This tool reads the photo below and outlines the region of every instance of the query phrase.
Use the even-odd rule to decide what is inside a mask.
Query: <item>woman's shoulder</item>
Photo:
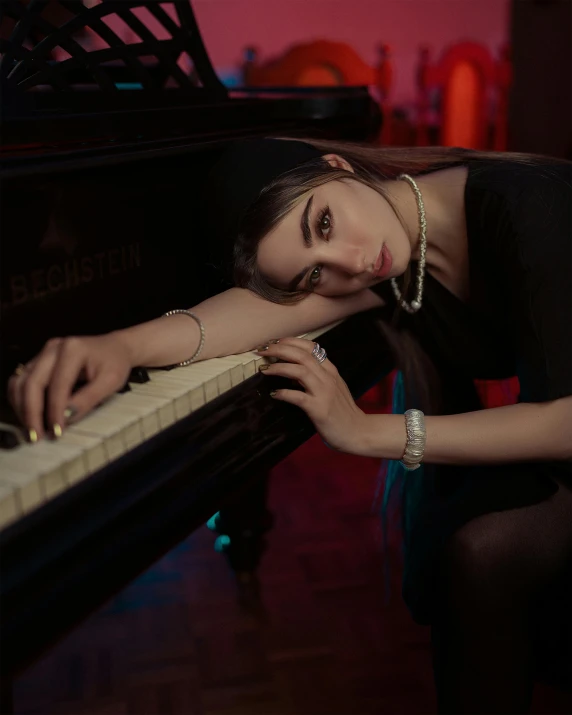
[[[508,154],[506,158],[491,159],[486,157],[470,160],[468,164],[467,190],[488,190],[509,197],[515,198],[524,194],[531,190],[537,192],[551,191],[555,189],[566,192],[572,191],[572,162],[552,160],[544,157],[520,157]]]
[[[570,228],[572,221],[572,163],[539,158],[526,161],[509,157],[493,161],[486,159],[473,161],[469,166],[465,194],[465,206],[467,225],[474,236],[478,232],[481,244],[500,248],[517,247],[523,256],[530,254],[536,257],[541,244],[549,243],[567,250],[571,241]],[[543,237],[543,241],[538,241],[539,236]]]

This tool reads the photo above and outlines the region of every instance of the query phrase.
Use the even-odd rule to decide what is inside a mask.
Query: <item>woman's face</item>
[[[376,191],[352,179],[331,181],[307,193],[302,199],[260,243],[257,254],[258,266],[263,275],[272,285],[288,290],[309,290],[325,296],[338,296],[356,292],[403,273],[410,261],[411,249],[407,234],[389,203]]]

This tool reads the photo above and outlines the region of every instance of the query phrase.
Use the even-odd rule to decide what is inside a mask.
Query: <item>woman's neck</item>
[[[415,180],[421,192],[425,209],[427,228],[426,232],[427,244],[426,262],[427,270],[453,293],[464,300],[468,295],[468,245],[465,214],[464,194],[468,168],[462,165],[416,177]],[[419,215],[416,196],[406,181],[395,181],[385,187],[403,222],[410,241],[412,259],[416,261],[419,257]]]

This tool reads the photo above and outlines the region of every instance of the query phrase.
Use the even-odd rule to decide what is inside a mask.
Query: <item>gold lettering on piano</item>
[[[72,259],[61,263],[55,263],[43,268],[33,270],[27,273],[13,275],[10,279],[10,292],[7,303],[13,306],[40,299],[50,294],[72,289],[81,285],[98,281],[138,269],[141,265],[141,257],[140,244],[134,243],[118,248],[112,248],[107,251]]]
[[[65,287],[63,277],[63,273],[61,267],[57,265],[52,265],[46,270],[47,279],[46,281],[49,293],[57,292]]]
[[[77,284],[82,283],[88,283],[92,281],[94,277],[93,262],[91,258],[86,257],[81,259],[81,282],[78,275]]]
[[[46,295],[45,284],[45,270],[42,269],[38,270],[31,271],[32,293],[34,299],[40,298]]]

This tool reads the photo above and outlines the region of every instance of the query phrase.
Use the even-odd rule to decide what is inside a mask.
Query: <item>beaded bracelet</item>
[[[200,331],[200,339],[199,344],[194,354],[188,359],[179,363],[175,364],[175,367],[184,367],[196,361],[203,349],[205,340],[205,332],[203,324],[199,317],[190,311],[182,309],[175,309],[165,313],[163,317],[166,317],[177,314],[184,314],[193,319],[198,324]]]
[[[407,441],[403,457],[400,462],[407,470],[412,471],[420,467],[423,458],[426,441],[426,433],[424,419],[424,414],[421,410],[411,409],[406,411],[404,415],[406,424]]]

